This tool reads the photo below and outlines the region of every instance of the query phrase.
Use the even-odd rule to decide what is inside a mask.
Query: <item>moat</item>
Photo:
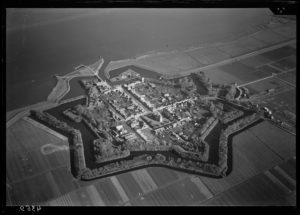
[[[32,112],[31,117],[54,130],[63,134],[69,138],[70,147],[72,172],[75,177],[87,180],[147,166],[158,165],[215,178],[224,177],[232,171],[232,136],[262,120],[258,110],[250,104],[235,100],[238,91],[234,85],[218,85],[210,82],[202,72],[194,73],[184,77],[172,79],[162,79],[160,75],[151,72],[146,75],[147,71],[134,66],[127,66],[111,71],[114,77],[128,74],[128,70],[136,72],[129,78],[112,82],[104,76],[102,68],[99,72],[101,79],[91,77],[83,78],[78,81],[80,85],[86,92],[86,98],[65,103],[37,114]],[[76,139],[72,130],[80,131],[81,140]],[[78,160],[84,161],[80,168],[77,164]],[[82,149],[80,153],[76,148],[79,144]]]

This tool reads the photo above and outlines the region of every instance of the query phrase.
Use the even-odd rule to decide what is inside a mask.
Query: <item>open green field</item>
[[[266,45],[265,43],[258,40],[250,36],[244,36],[234,41],[227,43],[223,45],[218,46],[218,49],[222,50],[224,52],[232,57],[240,56],[241,55],[252,52],[253,51],[264,48]]]
[[[181,70],[183,71],[192,69],[203,66],[202,65],[201,63],[200,63],[188,54],[184,52],[180,53],[180,52],[177,53],[165,54],[153,56],[148,57],[143,60],[138,60],[138,62],[145,62],[149,61],[153,63],[153,64],[164,65],[164,67],[176,68],[177,70]]]
[[[286,26],[281,26],[277,28],[272,29],[272,31],[273,31],[285,37],[290,38],[296,38],[296,28],[292,25],[284,25]]]
[[[265,31],[261,31],[254,33],[256,34],[250,35],[254,38],[264,43],[268,44],[272,44],[281,42],[285,40],[290,39],[282,35],[276,33],[271,30],[263,30]]]
[[[292,87],[288,84],[284,82],[279,80],[279,79],[272,77],[267,79],[253,83],[246,86],[250,91],[250,94],[254,94],[271,89],[275,89],[275,91],[281,90],[284,89],[288,89]]]
[[[253,67],[247,66],[246,65],[239,62],[233,62],[235,63],[230,63],[223,66],[217,68],[221,70],[225,72],[223,73],[228,73],[228,74],[233,76],[241,80],[241,83],[245,83],[256,80],[257,79],[257,75],[255,75],[252,73],[256,70]]]
[[[196,59],[197,59],[197,61],[204,65],[207,65],[219,62],[227,59],[231,57],[230,55],[224,52],[223,52],[217,48],[213,47],[209,47],[211,48],[202,48],[198,49],[188,52],[190,56],[191,56]]]
[[[212,195],[205,189],[199,189],[199,185],[194,182],[192,178],[186,177],[182,179],[160,189],[145,195],[132,201],[132,205],[155,205],[159,206],[178,205],[196,205],[194,204],[205,200]]]
[[[272,206],[295,205],[296,203],[295,198],[295,194],[286,193],[285,189],[280,186],[274,182],[264,174],[260,174],[240,184],[233,188],[207,201],[200,203],[200,205],[211,206],[268,206]],[[288,197],[285,196],[288,195]]]
[[[281,73],[283,71],[280,71],[280,69],[272,67],[273,66],[266,65],[264,65],[257,68],[257,69],[270,75],[275,74]]]
[[[273,66],[278,68],[282,71],[288,71],[292,69],[295,69],[296,67],[296,56],[294,55],[290,55],[292,56],[287,57],[277,61],[277,62],[270,64]]]
[[[296,138],[294,135],[290,134],[279,128],[265,121],[249,129],[250,132],[265,144],[273,151],[283,159],[291,158],[291,157],[295,156],[296,150]]]
[[[28,203],[29,204],[42,202],[59,196],[76,188],[76,186],[72,183],[73,177],[69,171],[70,163],[69,150],[56,151],[51,154],[47,155],[42,154],[41,147],[46,144],[61,145],[68,145],[68,143],[53,135],[41,129],[22,119],[7,128],[7,150],[6,155],[7,165],[6,169],[7,177],[7,183],[11,186],[10,195],[11,205]]]
[[[280,187],[274,178],[264,174],[257,179],[257,175],[261,175],[265,170],[271,173],[292,190],[295,186],[295,162],[283,163],[282,157],[293,156],[291,152],[294,142],[286,143],[289,135],[267,123],[263,122],[238,135],[233,138],[233,169],[230,175],[222,179],[217,179],[202,177],[198,177],[178,171],[160,167],[152,167],[124,173],[119,175],[87,182],[75,180],[69,171],[69,166],[65,162],[69,159],[64,156],[64,151],[58,151],[46,156],[38,155],[38,150],[29,151],[34,162],[29,159],[31,163],[37,163],[33,169],[34,175],[27,175],[19,169],[24,162],[13,156],[11,164],[19,174],[25,174],[17,176],[21,179],[15,182],[7,181],[11,187],[8,194],[8,203],[13,205],[38,203],[42,205],[78,205],[94,206],[113,205],[186,205],[235,204],[240,205],[252,203],[261,204],[276,204],[280,205],[287,204],[282,196],[286,195],[286,188]],[[256,190],[264,188],[267,193],[261,198],[260,191]],[[21,120],[23,126],[31,125],[27,121]],[[290,205],[293,198],[292,196],[288,196]],[[45,142],[35,143],[40,147]],[[276,165],[276,170],[268,171]],[[21,126],[16,122],[15,126]],[[249,198],[248,192],[252,193]],[[264,200],[269,197],[269,201]],[[282,144],[284,140],[286,144]]]
[[[237,45],[247,50],[247,52],[250,52],[264,48],[266,45],[265,43],[256,39],[250,35],[251,36],[246,36],[242,37],[236,41]]]
[[[273,61],[265,57],[260,54],[261,55],[257,55],[246,58],[239,61],[241,63],[245,65],[250,67],[257,68],[264,65],[269,63]]]
[[[210,80],[214,83],[222,84],[226,84],[235,83],[240,84],[244,83],[243,81],[236,77],[230,74],[226,73],[218,68],[214,68],[216,69],[212,69],[206,70],[204,71],[205,75],[210,78]]]
[[[296,55],[296,49],[292,47],[287,45],[277,49],[266,52],[262,54],[260,54],[264,57],[273,61],[279,60],[286,57],[293,55]]]
[[[234,57],[245,54],[249,51],[248,50],[247,48],[243,48],[243,47],[239,45],[237,41],[233,41],[235,42],[225,44],[218,47],[218,49],[232,57]]]

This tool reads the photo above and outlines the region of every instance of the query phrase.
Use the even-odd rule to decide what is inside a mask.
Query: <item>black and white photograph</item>
[[[6,111],[5,156],[6,206],[16,206],[22,211],[38,211],[51,206],[265,206],[296,206],[296,43],[296,14],[285,13],[286,7],[271,8],[266,7],[256,8],[142,8],[15,8],[5,8],[5,72],[5,106]]]

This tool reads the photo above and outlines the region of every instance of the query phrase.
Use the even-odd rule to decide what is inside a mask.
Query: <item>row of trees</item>
[[[73,149],[71,152],[74,153],[74,166],[76,173],[77,177],[81,177],[81,176],[87,169],[85,161],[84,151],[82,139],[80,131],[73,128],[67,125],[67,123],[63,122],[62,122],[51,115],[42,111],[32,110],[31,113],[32,116],[44,122],[52,127],[56,128],[66,133],[72,138],[68,140],[70,140],[70,144],[72,144],[70,148]]]
[[[82,174],[82,179],[88,180],[91,179],[116,172],[122,171],[140,166],[147,164],[147,154],[143,154],[145,155],[137,156],[130,160],[124,160],[116,162],[112,162],[104,166],[91,170],[85,171],[83,175]]]
[[[232,85],[228,86],[226,90],[227,90],[227,92],[225,96],[225,99],[228,100],[234,100],[236,93],[237,90],[235,85],[234,84],[230,84]]]
[[[94,140],[93,144],[96,162],[100,163],[103,162],[117,159],[126,157],[130,155],[130,151],[127,149],[122,150],[122,148],[119,144],[119,146],[114,146],[109,140],[99,137],[99,139]]]
[[[199,152],[187,151],[180,146],[178,145],[174,145],[170,147],[170,150],[174,152],[184,158],[197,160],[204,161],[204,162],[208,161],[209,155],[209,146],[205,141],[203,144],[202,150]]]
[[[227,136],[232,133],[239,130],[244,128],[245,127],[249,125],[255,121],[259,119],[260,116],[257,114],[255,113],[253,114],[238,120],[229,125],[224,132]]]
[[[255,114],[252,114],[252,115],[245,117],[239,120],[238,120],[230,125],[224,130],[222,130],[220,135],[219,142],[219,156],[218,167],[222,175],[225,175],[228,167],[227,165],[228,153],[228,136],[233,133],[238,131],[238,130],[242,129],[255,121],[259,118],[259,115]]]
[[[82,119],[82,117],[72,112],[71,109],[66,109],[68,110],[63,111],[63,114],[69,118],[70,119],[74,121],[75,122],[80,123]]]
[[[176,159],[172,156],[166,156],[160,153],[153,156],[145,153],[144,155],[138,156],[132,159],[128,160],[124,160],[108,164],[102,167],[98,168],[92,170],[86,169],[81,178],[86,180],[91,179],[108,174],[116,172],[122,171],[133,168],[153,164],[162,164],[167,166],[189,170],[194,172],[208,174],[218,176],[222,175],[219,167],[213,164],[204,163],[200,161],[192,161],[187,159],[179,158]]]
[[[205,73],[201,71],[197,73],[193,73],[192,72],[191,77],[196,85],[200,94],[211,94],[212,90],[213,89],[211,80],[204,74]]]
[[[243,111],[238,110],[234,110],[229,112],[224,112],[223,116],[221,117],[220,118],[221,122],[225,124],[243,115],[244,114]]]

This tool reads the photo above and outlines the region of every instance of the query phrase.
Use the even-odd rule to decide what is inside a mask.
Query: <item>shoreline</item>
[[[229,41],[224,42],[213,42],[209,44],[203,44],[200,46],[192,46],[186,49],[182,50],[163,51],[157,52],[153,51],[149,51],[143,54],[139,55],[131,59],[123,59],[109,62],[104,70],[103,74],[105,78],[110,79],[109,71],[131,65],[162,74],[166,79],[167,79],[185,76],[192,72],[197,72],[197,71],[210,68],[235,61],[249,56],[254,55],[259,52],[268,49],[272,49],[273,45],[280,47],[282,43],[282,41],[276,44],[269,44],[264,47],[249,53],[243,54],[233,58],[231,57],[222,61],[206,65],[199,66],[195,68],[180,71],[176,73],[170,74],[165,74],[157,68],[154,68],[148,65],[143,64],[143,62],[138,61],[155,56],[159,56],[177,54],[181,53],[185,54],[190,51],[201,49],[210,48],[224,45],[232,43],[244,37],[248,37],[258,32],[261,32],[265,30],[256,30],[258,31],[251,32],[247,35],[243,35]],[[100,60],[88,66],[80,65],[75,68],[75,71],[70,72],[63,76],[55,76],[59,79],[55,86],[48,95],[47,100],[37,103],[12,110],[6,113],[6,119],[11,118],[11,115],[16,115],[16,113],[31,107],[39,106],[39,104],[52,103],[61,100],[70,90],[70,86],[69,82],[72,78],[76,77],[89,76],[94,76],[98,77],[99,70],[97,70],[97,74],[91,74],[90,69],[94,70]],[[270,27],[270,22],[266,24],[267,28],[266,30],[273,30],[280,27],[285,26],[285,24],[289,25],[295,23],[293,21],[286,23],[282,24],[278,24],[274,27]],[[294,38],[287,38],[284,42],[287,44],[292,43],[297,40]],[[100,61],[101,68],[104,62],[102,57],[102,62]]]
[[[290,40],[279,43],[248,53],[232,58],[227,59],[216,63],[196,68],[190,70],[184,71],[179,74],[167,75],[155,70],[155,69],[148,66],[137,63],[135,59],[129,59],[114,61],[109,62],[107,66],[104,70],[104,76],[108,79],[110,79],[109,72],[112,71],[106,68],[112,63],[122,64],[120,67],[118,64],[118,69],[127,66],[135,66],[139,67],[158,73],[162,74],[166,79],[170,79],[185,76],[192,72],[196,72],[202,69],[207,69],[215,67],[232,62],[255,55],[261,53],[278,48],[285,45],[295,43],[297,39],[290,39]],[[63,76],[57,76],[55,77],[60,78],[61,82],[58,81],[56,85],[48,96],[48,98],[56,97],[50,94],[58,95],[58,101],[62,99],[70,90],[70,86],[69,82],[72,78],[77,77],[92,76],[96,76],[89,73],[87,75],[83,73],[75,75],[78,70],[69,73]],[[53,105],[58,104],[55,100],[49,100],[43,101],[38,103],[20,108],[7,112],[6,113],[6,120],[7,126],[11,126],[9,121],[13,120],[16,116],[21,115],[21,112],[25,112],[29,109],[36,108],[40,108],[40,106],[49,106]],[[66,91],[58,91],[62,84],[67,87]],[[98,61],[90,65],[95,65]],[[99,64],[102,68],[103,63]],[[99,70],[96,71],[99,72]]]

